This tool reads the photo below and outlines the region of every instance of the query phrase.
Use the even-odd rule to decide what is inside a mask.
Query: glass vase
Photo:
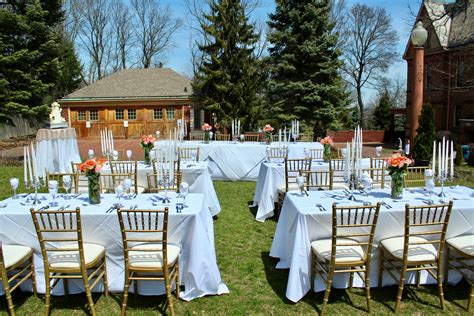
[[[209,143],[210,137],[209,132],[204,132],[204,143],[207,144]]]
[[[391,198],[394,199],[402,199],[403,197],[403,192],[404,178],[405,174],[403,173],[393,173],[391,176]]]
[[[267,134],[266,136],[265,134],[265,142],[268,146],[269,145],[271,144],[272,136],[271,134]]]
[[[324,161],[329,162],[331,159],[331,145],[327,144],[325,144],[324,147],[324,152],[323,157]]]
[[[90,204],[99,204],[101,199],[100,194],[100,184],[99,186],[100,178],[100,174],[96,173],[87,176],[88,180],[88,188],[89,200]]]
[[[144,163],[149,166],[151,164],[150,153],[151,148],[147,147],[144,147]]]

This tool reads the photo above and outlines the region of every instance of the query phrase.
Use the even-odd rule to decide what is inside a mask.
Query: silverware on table
[[[318,203],[317,202],[316,207],[318,207],[321,212],[323,211],[327,211],[326,210],[322,204]]]

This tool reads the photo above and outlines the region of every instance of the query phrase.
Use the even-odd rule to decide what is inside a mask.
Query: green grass
[[[228,295],[203,297],[190,302],[178,301],[175,305],[176,315],[216,315],[233,315],[256,314],[272,315],[299,314],[313,314],[318,311],[322,303],[322,293],[309,293],[297,304],[292,303],[285,298],[285,294],[288,271],[275,269],[277,260],[268,256],[277,222],[271,219],[264,223],[256,222],[254,218],[255,211],[247,207],[255,189],[255,182],[221,182],[214,182],[222,207],[222,211],[214,222],[217,257],[222,279],[229,287],[230,291]],[[404,294],[400,314],[441,314],[436,286],[423,286],[419,289],[410,285]],[[360,288],[351,290],[333,290],[328,306],[328,315],[339,314],[357,315],[365,312],[365,294]],[[72,295],[68,297],[52,297],[52,315],[85,314],[86,295]],[[449,286],[445,294],[447,306],[445,314],[468,314],[465,310],[469,290],[465,281],[455,286]],[[154,297],[132,296],[129,302],[128,315],[145,315],[164,311],[164,296]],[[372,310],[374,314],[392,314],[396,295],[396,286],[379,289],[372,289]],[[18,292],[13,295],[18,315],[42,314],[44,310],[43,297],[35,298],[32,294]],[[114,294],[107,297],[95,293],[96,309],[99,315],[112,315],[119,314],[121,294]],[[3,199],[11,195],[8,178],[12,176],[18,176],[22,171],[20,167],[0,167],[0,198]],[[4,297],[0,297],[0,314],[6,314],[6,303]],[[467,185],[473,187],[473,179],[463,179]]]

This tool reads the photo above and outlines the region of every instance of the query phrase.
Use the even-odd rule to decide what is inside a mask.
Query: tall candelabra
[[[442,172],[438,172],[438,176],[437,177],[441,185],[441,192],[437,195],[440,197],[446,197],[446,195],[444,192],[444,183],[448,181],[452,181],[452,178],[449,176],[447,171],[440,171]]]
[[[168,197],[168,190],[172,185],[174,183],[174,179],[171,179],[169,173],[165,172],[162,175],[161,179],[158,179],[158,182],[160,186],[164,188],[165,194],[161,203],[168,204],[170,203],[170,199]]]
[[[40,182],[39,178],[34,178],[28,184],[28,181],[24,181],[25,187],[27,190],[33,188],[34,190],[34,195],[32,205],[41,204],[41,202],[38,198],[37,193],[38,195],[38,191],[41,186],[41,182]]]

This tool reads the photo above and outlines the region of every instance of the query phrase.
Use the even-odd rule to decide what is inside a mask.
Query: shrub
[[[455,149],[456,153],[456,157],[454,162],[456,166],[460,166],[462,163],[464,159],[463,160],[463,155],[462,151],[461,144],[456,144]]]
[[[424,103],[421,113],[418,119],[419,125],[417,129],[417,134],[414,140],[413,147],[413,157],[416,164],[418,160],[419,161],[429,161],[432,157],[433,143],[435,139],[434,108],[428,103]]]

